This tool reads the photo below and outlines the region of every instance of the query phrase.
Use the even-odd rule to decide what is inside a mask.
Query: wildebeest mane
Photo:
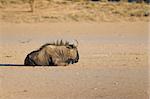
[[[47,43],[41,46],[39,50],[43,49],[45,47],[50,45],[61,46],[69,46],[69,42],[67,41],[64,42],[63,40],[58,41],[60,40],[55,41],[57,42]],[[74,46],[74,45],[75,44],[71,45]]]

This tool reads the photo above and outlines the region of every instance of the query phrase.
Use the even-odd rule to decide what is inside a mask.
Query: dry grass
[[[10,2],[6,4],[0,4],[0,21],[5,22],[13,22],[18,23],[23,22],[27,23],[38,22],[60,22],[77,21],[75,22],[82,21],[94,21],[99,22],[104,21],[108,21],[112,22],[117,21],[149,21],[149,15],[150,13],[149,8],[150,8],[148,4],[143,3],[139,4],[135,3],[128,3],[122,2],[118,3],[100,2],[81,2],[61,1],[57,1],[53,2],[49,0],[37,1],[36,0],[35,7],[35,11],[32,13],[28,11],[30,11],[30,7],[29,3],[25,0],[27,2],[22,3],[21,1],[16,3],[17,2]],[[16,0],[12,0],[14,1]]]

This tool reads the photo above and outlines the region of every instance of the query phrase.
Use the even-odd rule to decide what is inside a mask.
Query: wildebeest
[[[77,63],[79,59],[79,55],[77,47],[78,43],[77,39],[76,41],[76,45],[74,44],[69,44],[69,42],[63,42],[62,40],[60,41],[56,40],[58,41],[54,43],[48,43],[40,47],[39,49],[32,52],[27,55],[24,62],[24,65],[35,66],[35,65],[40,66],[60,66],[58,65],[64,66],[75,63]]]

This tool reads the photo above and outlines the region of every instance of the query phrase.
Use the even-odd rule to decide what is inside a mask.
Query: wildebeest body
[[[72,45],[69,45],[68,43],[66,44],[58,44],[60,45],[52,44],[46,44],[44,45],[39,49],[30,53],[30,55],[29,53],[25,59],[24,64],[25,65],[41,65],[46,66],[44,65],[51,66],[53,65],[56,66],[60,65],[65,66],[69,64],[72,64],[78,62],[79,58],[79,56],[78,51],[76,46]]]

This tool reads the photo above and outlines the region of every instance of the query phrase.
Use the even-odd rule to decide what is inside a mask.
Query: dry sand
[[[132,22],[110,23],[84,23],[74,22],[72,23],[53,23],[23,24],[1,23],[0,26],[0,65],[19,65],[23,64],[24,59],[28,53],[40,47],[42,44],[60,39],[72,41],[73,39],[77,39],[79,42],[79,47],[80,59],[77,64],[70,65],[66,67],[61,66],[55,67],[40,67],[18,66],[0,66],[0,99],[148,99],[148,31],[148,22]]]

